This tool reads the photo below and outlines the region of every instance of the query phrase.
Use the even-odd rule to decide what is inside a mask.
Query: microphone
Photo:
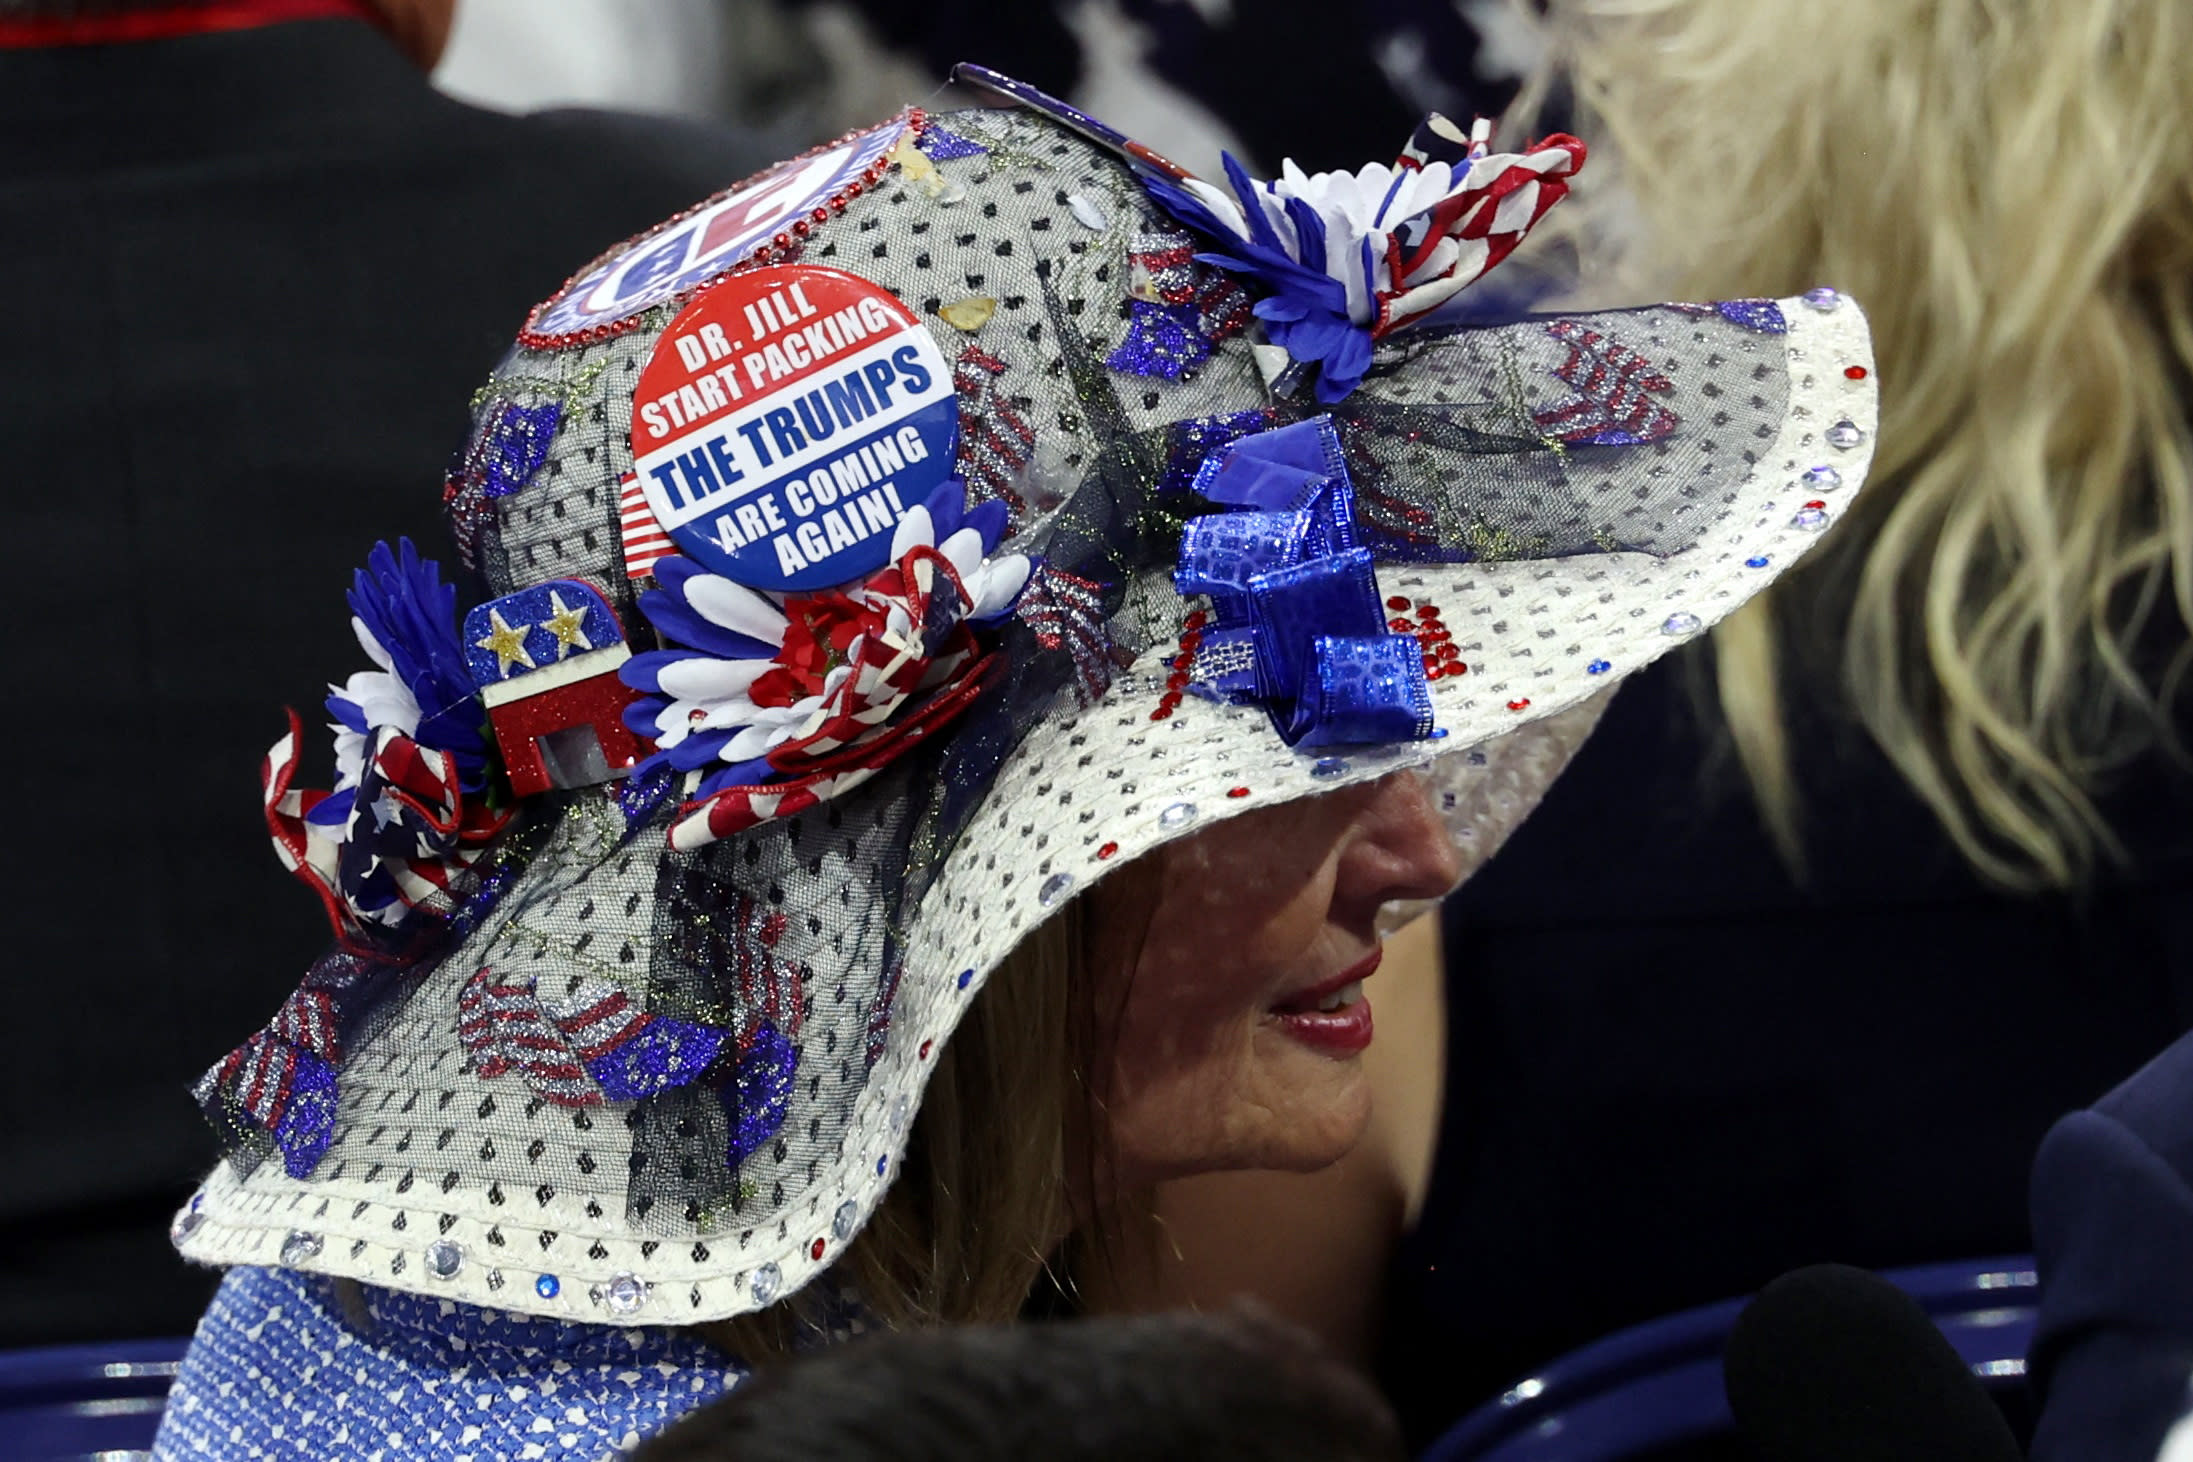
[[[1875,1273],[1840,1265],[1818,1265],[1790,1272],[1767,1285],[1741,1313],[1731,1333],[1724,1359],[1725,1387],[1739,1430],[1763,1462],[2021,1462],[2022,1452],[2001,1412],[1955,1350],[1915,1301]]]

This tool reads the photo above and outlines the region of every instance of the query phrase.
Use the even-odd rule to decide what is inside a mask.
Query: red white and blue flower
[[[348,596],[359,645],[379,669],[355,673],[328,696],[338,776],[331,792],[294,788],[302,726],[292,712],[289,732],[271,749],[263,767],[264,805],[277,853],[292,872],[321,896],[339,938],[370,928],[399,926],[421,911],[446,916],[455,906],[450,884],[508,821],[484,805],[489,763],[484,716],[456,629],[456,591],[405,539],[396,551],[378,543]]]
[[[1407,152],[1393,167],[1372,163],[1356,172],[1306,174],[1289,161],[1277,180],[1255,181],[1230,153],[1223,159],[1232,194],[1197,179],[1144,176],[1145,186],[1170,214],[1221,244],[1196,258],[1252,280],[1267,293],[1254,309],[1271,339],[1299,363],[1319,365],[1317,399],[1331,405],[1354,391],[1370,364],[1372,341],[1404,326],[1422,323],[1507,256],[1568,189],[1567,179],[1584,163],[1584,144],[1559,133],[1518,154],[1490,154],[1479,144],[1451,162]]]
[[[747,588],[679,556],[653,566],[659,588],[639,596],[639,609],[677,649],[635,655],[621,670],[627,684],[649,694],[627,709],[627,723],[661,748],[634,775],[663,764],[700,778],[670,836],[674,847],[693,848],[829,799],[867,779],[973,700],[988,662],[973,631],[1009,615],[1033,567],[1022,554],[993,555],[1007,525],[1008,505],[997,500],[966,510],[964,484],[953,478],[899,520],[886,566],[858,584],[819,592],[778,594]]]

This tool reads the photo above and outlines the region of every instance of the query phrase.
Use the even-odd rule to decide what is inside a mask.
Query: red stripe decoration
[[[1560,320],[1547,325],[1547,333],[1570,346],[1566,360],[1553,374],[1576,391],[1574,399],[1535,413],[1533,420],[1568,443],[1583,444],[1609,439],[1633,442],[1654,441],[1668,436],[1681,424],[1677,416],[1647,394],[1672,392],[1674,383],[1645,357],[1574,320]]]
[[[662,527],[649,506],[636,474],[628,471],[619,478],[620,531],[627,576],[635,580],[650,575],[656,561],[677,553],[677,547]]]
[[[603,1097],[562,1034],[549,1021],[530,982],[518,985],[497,983],[490,967],[483,966],[468,980],[459,997],[458,1038],[477,1061],[478,1075],[489,1079],[516,1071],[531,1091],[556,1105],[572,1107],[602,1105]]]
[[[970,343],[954,363],[953,380],[960,403],[963,428],[957,452],[961,476],[968,484],[970,506],[994,499],[1008,504],[1008,537],[1019,527],[1026,505],[1018,490],[1022,473],[1033,456],[1036,433],[1002,389],[999,379],[1007,368],[1003,360]]]
[[[586,978],[568,1002],[560,1002],[550,1014],[556,1028],[567,1038],[582,1059],[591,1062],[616,1051],[641,1033],[654,1018],[637,1007],[624,990],[600,978]]]

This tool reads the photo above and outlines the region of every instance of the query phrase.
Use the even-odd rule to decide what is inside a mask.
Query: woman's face
[[[1379,961],[1376,913],[1389,900],[1440,896],[1459,876],[1457,857],[1419,774],[1404,771],[1379,781],[1238,816],[1161,850],[1094,894],[1098,971],[1121,971],[1099,995],[1112,1057],[1104,1099],[1114,1180],[1124,1188],[1197,1172],[1237,1168],[1316,1169],[1336,1160],[1357,1142],[1370,1111],[1360,1057],[1372,1038],[1371,1007],[1361,984]],[[1132,914],[1138,904],[1151,908],[1146,927]],[[1147,927],[1138,952],[1131,943]]]

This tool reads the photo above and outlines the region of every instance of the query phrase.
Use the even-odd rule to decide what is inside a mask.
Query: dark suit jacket
[[[0,958],[0,1345],[187,1329],[211,1284],[166,1252],[165,1218],[214,1156],[186,1089],[197,1074],[269,1016],[326,938],[319,905],[275,863],[258,806],[259,763],[292,703],[316,729],[326,682],[366,666],[348,629],[343,591],[374,539],[406,532],[455,571],[438,514],[442,473],[467,428],[467,400],[536,303],[602,249],[770,161],[734,134],[691,124],[579,111],[510,118],[446,100],[371,27],[343,19],[139,44],[0,53],[0,260],[9,300],[0,315],[0,453],[8,511],[0,571],[16,616],[0,643],[0,760],[11,786],[0,859],[9,941]],[[307,767],[324,779],[325,742],[315,735]]]
[[[2035,1462],[2152,1462],[2168,1429],[2192,1401],[2193,1363],[2193,1035],[2188,1035],[2092,1108],[2067,1117],[2051,1129],[2032,1174],[2032,1208],[2042,1284],[2041,1321],[2029,1359],[2029,1374],[2044,1403],[2032,1451]]]

